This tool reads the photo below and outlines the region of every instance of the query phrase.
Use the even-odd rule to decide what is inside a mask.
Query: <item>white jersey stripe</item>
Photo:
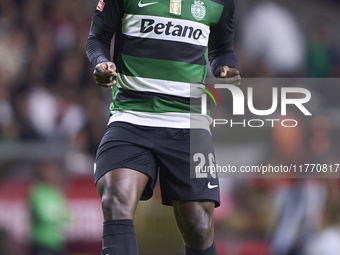
[[[140,125],[158,127],[179,128],[184,129],[191,128],[205,129],[210,132],[210,125],[212,121],[211,117],[207,115],[196,114],[192,113],[180,113],[176,112],[158,113],[143,112],[131,111],[111,111],[111,116],[108,123],[109,124],[116,121],[128,122],[133,124]]]
[[[178,19],[161,17],[155,16],[143,15],[139,15],[125,14],[123,18],[122,30],[123,34],[130,36],[145,38],[164,40],[180,42],[203,46],[207,46],[210,32],[210,27],[204,24],[198,22]],[[144,22],[142,21],[144,18]]]
[[[174,95],[184,97],[189,97],[196,98],[201,97],[203,91],[197,88],[199,87],[204,87],[201,85],[172,81],[156,79],[149,78],[145,78],[123,75],[125,74],[118,73],[117,82],[117,86],[120,88],[137,91],[158,93],[170,95]]]

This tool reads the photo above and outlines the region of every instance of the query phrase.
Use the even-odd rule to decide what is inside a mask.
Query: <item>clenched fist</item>
[[[117,75],[116,71],[116,67],[114,63],[112,62],[104,62],[96,65],[95,68],[94,73],[96,84],[103,87],[110,87],[116,84],[116,82],[115,78]]]
[[[238,70],[234,68],[229,68],[228,66],[224,66],[220,68],[220,74],[219,78],[222,78],[226,83],[233,84],[239,86],[241,82],[241,78],[240,74]]]

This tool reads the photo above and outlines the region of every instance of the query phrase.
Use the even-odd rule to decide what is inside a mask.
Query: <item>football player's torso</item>
[[[189,83],[191,78],[204,78],[206,70],[206,50],[209,38],[210,26],[217,23],[223,10],[223,6],[212,1],[207,0],[124,0],[124,15],[122,21],[122,28],[123,40],[122,38],[121,64],[118,69],[123,74],[130,77],[139,77]],[[188,96],[181,93],[177,94],[177,89],[172,89],[173,93],[182,96]],[[121,83],[122,87],[129,86],[122,79]],[[165,67],[168,75],[164,78],[163,74]],[[175,77],[168,76],[170,73],[176,73]]]
[[[118,71],[117,86],[113,90],[113,102],[111,106],[111,111],[120,111],[119,115],[113,115],[109,121],[124,121],[144,125],[151,125],[144,120],[153,119],[153,125],[158,126],[184,128],[190,128],[190,97],[199,98],[202,92],[197,86],[192,87],[190,83],[192,78],[204,79],[206,75],[207,55],[207,48],[210,30],[210,26],[216,24],[221,17],[223,5],[207,0],[124,0],[124,15],[122,19],[122,39],[120,55],[117,67]],[[209,126],[208,121],[204,118],[204,125],[207,130]],[[115,90],[121,87],[125,90]]]

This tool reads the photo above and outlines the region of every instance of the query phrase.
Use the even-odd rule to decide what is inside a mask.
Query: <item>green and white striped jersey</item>
[[[208,129],[210,118],[193,112],[191,105],[200,105],[200,98],[202,90],[198,89],[199,85],[189,84],[192,78],[204,80],[207,68],[208,47],[215,50],[227,44],[232,44],[233,32],[233,18],[234,4],[232,0],[100,0],[93,18],[93,22],[104,30],[116,34],[114,61],[117,67],[117,85],[112,88],[112,102],[110,107],[111,113],[110,121],[123,121],[141,125],[180,128],[189,128],[193,126]]]

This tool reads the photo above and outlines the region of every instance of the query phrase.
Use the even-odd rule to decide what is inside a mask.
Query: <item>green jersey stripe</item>
[[[130,14],[146,15],[155,14],[162,17],[180,19],[197,22],[197,19],[193,16],[192,11],[192,7],[196,0],[191,0],[181,1],[181,15],[170,13],[170,6],[171,2],[168,0],[161,0],[155,1],[151,0],[137,0],[133,1],[129,0],[124,0],[124,12]],[[204,18],[198,21],[207,25],[214,25],[218,22],[224,7],[223,4],[216,2],[204,0],[201,1],[204,2],[204,6],[208,6],[209,8],[206,12]],[[143,4],[153,2],[157,2],[157,4],[148,5],[147,7],[138,7],[139,1]]]
[[[158,79],[144,78],[124,75],[118,72],[117,83],[117,87],[129,90],[145,92],[150,92],[163,94],[172,95],[183,97],[191,97],[196,98],[201,97],[202,91],[197,87],[202,87],[202,85],[179,82],[169,81]]]
[[[190,83],[190,79],[195,78],[201,78],[203,79],[206,75],[206,66],[199,65],[182,62],[172,61],[168,60],[152,59],[136,57],[121,54],[121,60],[118,64],[118,72],[119,72],[127,76],[131,76],[147,78],[163,80],[180,82],[185,83]],[[125,86],[121,83],[122,87]]]

